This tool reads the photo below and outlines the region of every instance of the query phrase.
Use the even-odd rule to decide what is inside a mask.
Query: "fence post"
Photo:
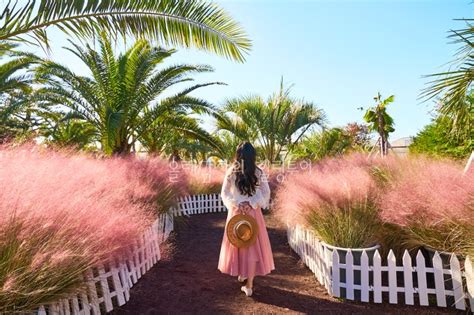
[[[108,284],[107,277],[105,274],[104,268],[105,267],[101,266],[98,268],[99,272],[99,280],[101,288],[102,297],[104,302],[106,311],[109,312],[113,310],[113,306],[110,293],[110,289]]]
[[[340,297],[340,275],[339,260],[339,256],[337,252],[337,250],[333,250],[332,255],[333,260],[332,267],[332,292],[335,297]]]
[[[354,300],[354,262],[353,255],[350,249],[349,250],[346,254],[346,259],[345,264],[346,262],[346,297],[347,299]]]
[[[122,286],[119,276],[119,272],[120,272],[118,265],[114,265],[110,271],[112,275],[113,284],[114,286],[118,304],[120,306],[124,305],[126,303],[125,294],[125,290]]]
[[[367,254],[365,250],[363,250],[361,258],[361,267],[360,271],[361,275],[361,301],[365,302],[369,302],[369,259]]]
[[[420,304],[425,306],[429,305],[428,298],[427,288],[426,275],[426,266],[424,257],[420,250],[419,250],[416,256],[416,260],[417,264],[416,266],[418,283],[418,292]]]
[[[405,304],[409,305],[413,305],[414,303],[414,298],[413,277],[413,272],[412,261],[410,256],[407,250],[405,250],[402,258],[403,264],[404,285],[405,297]]]
[[[444,276],[442,260],[438,252],[436,251],[434,256],[433,259],[433,265],[435,281],[435,289],[436,293],[437,305],[442,307],[446,307],[446,297],[445,293]]]
[[[450,260],[451,278],[455,303],[455,307],[458,309],[465,310],[465,296],[463,291],[462,282],[462,274],[459,261],[454,253],[451,256]]]
[[[396,258],[392,250],[390,250],[387,258],[388,268],[388,276],[389,298],[389,303],[393,304],[397,304],[398,300],[397,295],[397,273]]]
[[[325,247],[323,247],[319,242],[319,247],[320,245],[322,249],[324,254],[324,259],[323,264],[325,279],[325,287],[327,288],[330,295],[334,295],[332,285],[332,276],[331,272],[332,264],[332,256],[330,250]]]
[[[92,270],[89,269],[86,273],[86,277],[87,281],[88,291],[90,298],[90,304],[92,311],[92,313],[96,314],[100,314],[100,310],[98,300],[98,296],[96,287],[95,282],[93,278],[93,275]]]
[[[382,277],[381,262],[381,258],[380,254],[378,250],[376,250],[374,255],[373,262],[373,280],[374,284],[373,286],[374,298],[374,302],[377,303],[381,303],[382,301]]]

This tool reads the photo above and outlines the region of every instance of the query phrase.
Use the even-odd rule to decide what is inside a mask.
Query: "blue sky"
[[[384,97],[394,93],[396,101],[389,110],[396,122],[396,130],[391,139],[413,135],[429,122],[433,103],[421,103],[417,98],[426,81],[422,75],[442,70],[455,52],[456,46],[448,44],[448,30],[463,27],[463,22],[454,21],[455,18],[472,17],[474,6],[470,0],[413,0],[395,1],[383,0],[361,1],[310,1],[284,0],[270,1],[270,0],[217,1],[245,28],[253,42],[253,47],[244,64],[236,63],[214,55],[193,50],[180,50],[173,58],[172,62],[203,63],[215,67],[215,72],[196,76],[197,82],[222,81],[229,85],[204,88],[194,94],[219,105],[227,98],[249,94],[258,94],[266,97],[278,89],[281,75],[286,83],[293,84],[292,96],[314,102],[325,111],[332,126],[340,126],[353,121],[362,122],[362,113],[357,107],[372,105],[374,97],[379,90]],[[69,65],[78,72],[85,71],[75,59],[61,49],[67,43],[64,37],[53,31],[53,58]]]

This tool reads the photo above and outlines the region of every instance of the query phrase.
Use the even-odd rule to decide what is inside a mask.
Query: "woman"
[[[236,153],[234,165],[227,170],[222,187],[221,196],[224,204],[228,210],[226,225],[233,216],[242,211],[254,217],[259,227],[256,242],[252,245],[246,248],[239,248],[231,244],[225,232],[222,243],[219,260],[218,269],[223,273],[229,274],[233,276],[238,276],[238,280],[241,282],[247,281],[246,285],[240,288],[247,296],[251,296],[253,292],[254,277],[258,275],[261,276],[268,274],[274,269],[274,264],[271,247],[269,239],[261,209],[268,207],[270,196],[270,190],[265,175],[261,169],[256,166],[256,150],[248,141],[238,146]]]

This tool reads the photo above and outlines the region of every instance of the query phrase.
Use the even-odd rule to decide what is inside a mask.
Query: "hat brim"
[[[227,224],[226,229],[227,238],[231,244],[239,248],[245,248],[253,245],[256,241],[258,235],[259,229],[258,225],[254,217],[246,214],[236,214],[231,218]],[[241,221],[247,221],[251,226],[252,233],[249,239],[245,241],[237,237],[234,232],[234,226]]]

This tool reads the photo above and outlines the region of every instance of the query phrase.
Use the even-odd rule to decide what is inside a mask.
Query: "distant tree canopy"
[[[320,160],[326,157],[337,156],[352,151],[365,151],[369,149],[370,145],[370,134],[367,125],[364,125],[355,123],[351,123],[342,128],[332,128],[312,133],[303,138],[301,142],[297,144],[291,154],[291,157],[296,160],[301,159]]]
[[[449,131],[449,127],[452,123],[449,118],[443,117],[438,117],[426,126],[415,136],[414,141],[409,148],[411,153],[421,153],[433,156],[448,157],[458,159],[462,159],[468,157],[474,149],[474,130],[471,130],[471,134],[470,138],[453,138],[451,133]]]
[[[457,100],[462,104],[463,112],[462,119],[464,123],[461,125],[453,121],[459,119],[459,113],[446,114],[442,110],[445,105],[446,99],[441,99],[436,116],[430,124],[424,127],[414,139],[414,143],[410,147],[410,152],[427,154],[434,156],[440,156],[461,159],[468,157],[474,149],[474,114],[474,92],[471,90],[464,98]],[[452,130],[453,124],[458,126],[455,133]]]

